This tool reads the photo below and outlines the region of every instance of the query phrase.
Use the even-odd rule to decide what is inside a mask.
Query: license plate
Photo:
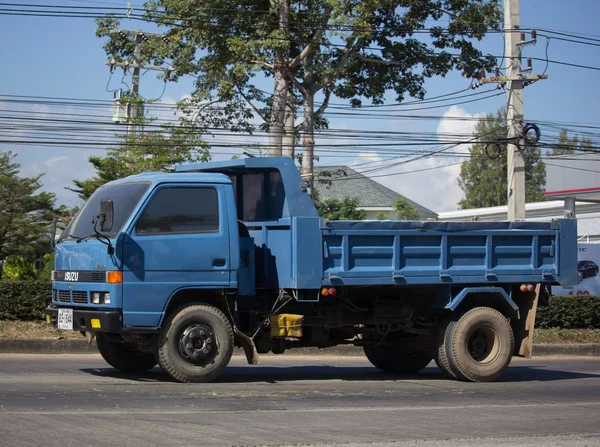
[[[63,330],[73,330],[73,309],[59,309],[58,312],[57,324],[57,328]]]

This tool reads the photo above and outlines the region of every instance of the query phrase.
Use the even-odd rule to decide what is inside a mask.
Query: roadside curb
[[[95,340],[89,345],[87,340],[69,339],[0,339],[0,354],[98,354]],[[575,356],[600,356],[600,342],[591,344],[537,344],[533,346],[534,356],[552,356],[556,355]],[[300,348],[288,350],[282,355],[289,356],[300,355],[305,356],[309,355],[322,356],[364,356],[362,348],[348,345],[342,345],[325,349],[313,348]],[[234,350],[234,356],[244,356],[241,349]],[[261,354],[271,356],[275,354]]]

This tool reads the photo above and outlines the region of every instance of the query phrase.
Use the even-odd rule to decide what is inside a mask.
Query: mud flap
[[[248,364],[253,365],[260,365],[260,360],[255,345],[252,339],[240,331],[235,326],[233,327],[234,333],[234,337],[239,343],[242,347],[246,356]]]
[[[521,318],[518,322],[519,328],[520,330],[514,334],[520,334],[519,338],[515,340],[518,344],[519,348],[517,355],[527,358],[531,358],[533,354],[533,342],[534,328],[537,308],[540,295],[542,288],[542,284],[536,284],[535,291],[527,293],[522,293],[518,302],[521,313]]]

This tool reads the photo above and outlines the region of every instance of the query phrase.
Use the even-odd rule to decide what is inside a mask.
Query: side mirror
[[[114,218],[114,209],[112,200],[108,199],[101,199],[100,209],[101,208],[100,212],[103,217],[101,224],[101,232],[107,232],[112,230]]]

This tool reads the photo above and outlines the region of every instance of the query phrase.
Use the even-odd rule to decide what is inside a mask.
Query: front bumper
[[[103,332],[120,333],[122,330],[122,315],[120,311],[116,310],[87,310],[73,309],[73,330],[84,332]],[[58,307],[50,307],[45,310],[46,320],[55,327],[57,326]],[[100,322],[100,327],[92,328],[91,319],[98,319]]]

